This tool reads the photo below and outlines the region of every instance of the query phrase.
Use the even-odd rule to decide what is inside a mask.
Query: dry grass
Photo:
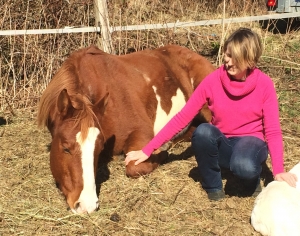
[[[233,180],[231,188],[226,189],[230,197],[220,202],[208,202],[205,192],[200,187],[196,161],[188,143],[183,143],[171,150],[167,161],[150,175],[135,180],[125,177],[123,161],[115,161],[99,168],[98,186],[100,187],[100,210],[90,215],[73,215],[67,208],[65,201],[55,186],[50,172],[48,146],[50,142],[50,134],[45,130],[38,130],[35,122],[37,101],[52,76],[68,54],[78,48],[97,42],[97,34],[72,34],[68,35],[46,35],[7,37],[0,37],[1,62],[0,98],[0,235],[205,235],[258,235],[253,229],[249,222],[254,200],[252,197],[238,197],[241,193],[240,185],[228,173],[224,172],[224,184]],[[242,25],[253,28],[263,37],[265,51],[259,67],[274,79],[280,103],[281,120],[284,136],[286,169],[288,170],[300,160],[299,110],[300,104],[299,88],[300,66],[300,33],[295,31],[282,35],[262,30],[256,22],[223,26],[213,26],[163,30],[113,33],[113,41],[118,53],[122,54],[147,48],[153,48],[170,43],[180,44],[208,57],[214,64],[218,64],[218,50],[224,35]],[[1,29],[47,28],[63,27],[67,25],[94,25],[92,0],[78,1],[56,1],[40,2],[30,1],[2,1],[0,23]],[[180,0],[158,1],[119,0],[109,4],[111,25],[154,23],[196,20],[222,17],[222,1],[204,1]],[[226,1],[234,7],[226,11],[227,16],[258,14],[263,12],[261,1],[256,1],[250,6],[246,4],[250,1],[236,1]],[[262,176],[264,182],[268,183],[270,175],[267,168]]]
[[[34,113],[22,110],[9,126],[1,127],[6,130],[2,138],[1,155],[0,200],[0,235],[104,235],[232,235],[233,229],[239,235],[244,232],[252,233],[253,231],[249,223],[249,217],[254,199],[233,197],[227,199],[219,203],[209,202],[197,179],[196,162],[188,149],[183,156],[180,150],[184,150],[190,146],[187,144],[182,144],[174,150],[167,163],[163,165],[150,175],[136,180],[125,177],[124,172],[124,164],[120,161],[111,162],[108,166],[103,166],[98,170],[101,175],[100,210],[90,215],[74,215],[68,210],[63,198],[55,187],[49,168],[47,144],[51,141],[48,132],[37,130],[34,119]]]

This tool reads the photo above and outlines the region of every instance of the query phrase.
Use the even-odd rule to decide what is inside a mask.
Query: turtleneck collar
[[[243,96],[244,96],[250,93],[255,89],[257,82],[258,77],[255,73],[256,69],[249,71],[248,75],[245,81],[238,81],[230,79],[230,78],[226,70],[224,65],[222,65],[221,70],[221,80],[223,87],[227,93],[228,92],[230,95],[238,97]]]

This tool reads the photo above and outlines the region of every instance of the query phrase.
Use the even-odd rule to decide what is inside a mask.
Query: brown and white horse
[[[126,55],[118,56],[105,53],[94,46],[76,51],[65,61],[45,90],[40,100],[38,114],[38,125],[47,127],[51,133],[52,139],[50,154],[50,165],[52,173],[58,187],[64,195],[69,206],[74,213],[92,212],[98,208],[98,197],[96,192],[95,175],[99,158],[102,158],[141,149],[164,125],[175,114],[181,109],[196,87],[214,68],[210,62],[198,54],[183,47],[170,45],[153,50],[146,50]],[[132,163],[126,166],[126,176],[135,177],[149,173],[157,167],[163,158],[165,152],[154,154],[147,161],[136,166]],[[202,122],[210,119],[210,112],[206,107],[202,112]]]

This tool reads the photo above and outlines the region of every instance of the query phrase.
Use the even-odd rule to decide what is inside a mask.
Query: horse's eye
[[[63,151],[68,154],[71,154],[69,149],[64,147],[63,146]]]

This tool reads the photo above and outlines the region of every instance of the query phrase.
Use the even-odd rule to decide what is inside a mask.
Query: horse
[[[50,168],[56,184],[63,194],[70,209],[75,213],[90,213],[97,210],[99,206],[95,179],[99,160],[141,149],[184,105],[194,90],[206,76],[216,68],[202,56],[184,47],[173,45],[168,45],[152,50],[148,49],[124,55],[113,55],[106,53],[94,46],[80,49],[72,53],[63,63],[45,89],[39,101],[37,121],[39,127],[47,127],[51,135],[50,160]],[[175,138],[172,143],[168,143],[154,153],[147,161],[135,166],[133,161],[126,166],[126,176],[135,178],[151,173],[166,157],[166,151],[173,143],[183,139],[188,141],[195,124],[210,121],[211,114],[207,106],[202,109],[182,135]]]

